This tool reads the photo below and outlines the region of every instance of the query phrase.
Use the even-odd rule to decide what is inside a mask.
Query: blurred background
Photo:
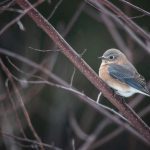
[[[70,92],[60,88],[43,83],[40,84],[36,82],[31,84],[27,81],[40,81],[39,76],[46,81],[57,83],[52,76],[51,78],[35,67],[31,66],[23,61],[8,56],[1,53],[1,57],[4,63],[15,78],[14,81],[18,89],[36,132],[44,143],[66,150],[87,150],[113,150],[117,149],[128,150],[148,150],[149,148],[145,143],[104,116],[96,111]],[[113,48],[121,49],[126,54],[129,59],[136,67],[139,73],[143,75],[148,84],[150,79],[150,54],[148,51],[150,44],[143,36],[138,34],[131,30],[145,45],[141,46],[130,33],[124,30],[124,26],[119,24],[112,18],[105,15],[102,11],[98,11],[93,7],[82,0],[45,0],[36,7],[40,12],[57,30],[73,48],[74,48],[97,74],[101,62],[98,58],[108,49]],[[2,49],[22,56],[49,70],[58,81],[64,82],[84,93],[96,101],[99,92],[69,61],[59,50],[49,37],[26,15],[21,18],[15,19],[23,13],[20,7],[13,0],[0,0],[0,50]],[[13,136],[21,137],[23,139],[29,139],[36,140],[28,124],[16,95],[10,81],[7,80],[7,76],[1,68],[0,83],[1,81],[0,92],[0,149],[5,150],[40,149],[36,143],[24,141],[17,139]],[[148,35],[150,30],[150,16],[124,3],[120,0],[112,0],[111,2],[120,9],[132,20],[144,30]],[[150,126],[149,116],[150,106],[149,97],[145,97],[138,94],[126,100],[137,113],[141,113],[143,120]],[[130,0],[131,3],[149,12],[150,10],[150,4],[148,0]],[[100,102],[105,105],[116,110],[112,104],[105,98],[101,94]],[[94,134],[94,139],[89,143],[87,139]],[[46,147],[45,149],[55,149]],[[29,2],[35,3],[35,0]],[[117,15],[116,18],[121,19]],[[20,79],[20,82],[15,79]]]

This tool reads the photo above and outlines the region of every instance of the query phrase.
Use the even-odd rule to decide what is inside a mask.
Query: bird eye
[[[110,56],[109,59],[112,60],[116,57],[114,56]]]

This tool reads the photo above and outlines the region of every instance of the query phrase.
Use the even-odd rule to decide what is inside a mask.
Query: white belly
[[[120,95],[124,97],[129,97],[136,93],[138,93],[137,90],[136,90],[132,88],[129,90],[124,91],[118,90],[117,89],[116,94]]]
[[[123,90],[111,87],[116,91],[116,95],[117,94],[124,97],[129,97],[135,94],[135,93],[139,93],[149,96],[147,94],[140,91],[136,89],[131,87],[127,90]]]

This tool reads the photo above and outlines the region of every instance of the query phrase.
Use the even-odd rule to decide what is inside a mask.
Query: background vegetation
[[[148,150],[149,147],[139,139],[109,120],[104,116],[99,114],[93,109],[86,104],[80,101],[78,97],[63,89],[43,83],[30,83],[26,80],[39,81],[39,76],[43,78],[47,81],[55,83],[53,80],[35,68],[28,65],[21,61],[1,54],[3,62],[14,76],[27,82],[19,82],[14,80],[17,87],[22,98],[33,125],[42,142],[47,143],[52,146],[67,150],[76,149],[93,149],[97,150],[101,149],[105,150],[110,149],[135,150]],[[65,39],[97,73],[101,62],[97,57],[102,55],[104,51],[110,48],[116,48],[120,49],[121,45],[117,43],[115,39],[116,35],[110,32],[115,29],[119,35],[118,38],[123,40],[126,48],[122,50],[128,57],[136,67],[139,72],[145,77],[148,83],[150,76],[150,53],[144,49],[149,49],[150,41],[144,39],[141,34],[137,37],[144,42],[145,48],[141,47],[125,30],[112,19],[108,18],[91,6],[82,0],[46,0],[36,7],[45,18],[49,18],[49,21]],[[4,0],[0,2],[0,49],[4,49],[21,55],[35,62],[40,66],[47,69],[62,80],[66,82],[93,99],[96,100],[99,92],[69,61],[66,57],[59,52],[59,50],[45,33],[37,27],[35,23],[26,15],[10,26],[10,22],[22,13],[20,8],[14,1],[8,0]],[[24,139],[36,139],[30,129],[16,96],[12,85],[7,79],[6,75],[1,68],[0,72],[1,74],[0,78],[1,84],[0,89],[0,126],[1,136],[0,149],[13,149],[17,150],[24,149],[38,149],[38,144]],[[123,11],[132,20],[149,34],[150,28],[150,20],[149,15],[131,7],[125,3],[117,0],[110,1]],[[142,118],[148,125],[150,124],[149,115],[149,98],[140,95],[136,95],[126,100],[136,106],[133,109],[138,113],[144,110],[144,115]],[[132,0],[131,3],[147,11],[150,11],[148,0]],[[101,103],[116,110],[102,95],[100,99]],[[84,146],[89,142],[87,137],[95,137],[89,146]],[[120,133],[112,134],[118,129],[123,130]],[[20,140],[14,137],[22,137]],[[17,66],[21,70],[16,70]],[[24,133],[22,135],[21,126]],[[47,147],[46,149],[56,149]],[[106,139],[107,136],[111,139]],[[30,1],[33,3],[37,1]]]

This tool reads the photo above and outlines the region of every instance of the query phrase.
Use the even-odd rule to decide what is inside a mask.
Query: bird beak
[[[103,56],[101,56],[97,58],[104,60],[102,59],[107,59]]]

